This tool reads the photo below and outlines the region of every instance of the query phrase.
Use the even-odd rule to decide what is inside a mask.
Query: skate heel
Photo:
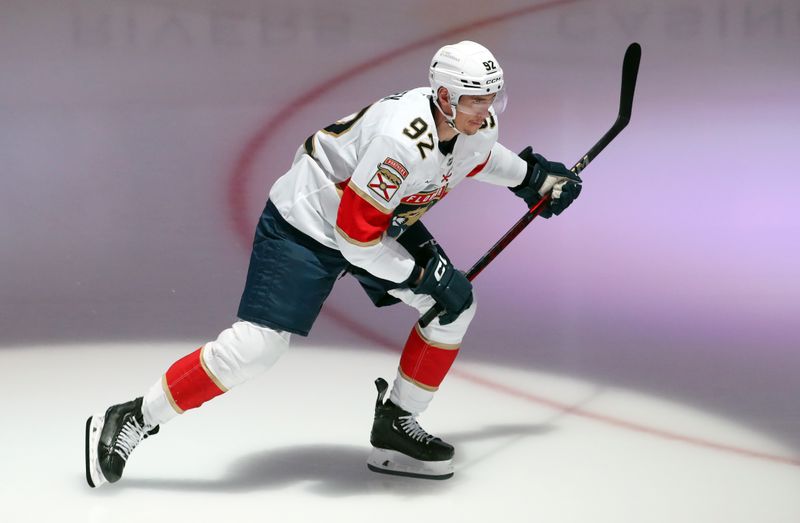
[[[86,422],[86,427],[85,440],[86,444],[85,453],[85,469],[87,482],[93,488],[98,487],[107,482],[100,469],[98,453],[98,445],[104,421],[104,415],[95,415],[88,418]]]

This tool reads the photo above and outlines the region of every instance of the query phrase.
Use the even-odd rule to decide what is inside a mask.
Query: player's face
[[[482,96],[464,95],[460,97],[457,107],[455,122],[456,128],[463,133],[469,135],[475,134],[478,131],[490,114],[489,110],[494,102],[496,94]]]

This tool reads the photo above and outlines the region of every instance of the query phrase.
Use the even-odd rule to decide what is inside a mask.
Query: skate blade
[[[396,451],[374,447],[367,461],[367,466],[371,471],[379,473],[425,479],[444,480],[453,476],[453,470],[452,459],[441,461],[423,461],[415,459]]]
[[[99,440],[104,422],[104,415],[96,415],[88,418],[86,423],[85,444],[85,468],[87,483],[93,488],[98,487],[107,482],[99,466],[98,451]]]

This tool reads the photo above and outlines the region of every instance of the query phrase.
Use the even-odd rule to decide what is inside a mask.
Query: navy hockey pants
[[[397,288],[399,284],[378,278],[363,270],[348,263],[339,251],[325,246],[295,228],[284,219],[271,201],[268,201],[257,225],[245,287],[238,310],[238,318],[275,329],[307,336],[337,278],[348,272],[355,276],[376,306],[392,305],[401,301],[388,294],[389,290]],[[432,244],[443,256],[444,254],[424,225],[419,220],[404,232],[397,241],[416,259],[418,264],[424,265],[431,252],[425,247]]]

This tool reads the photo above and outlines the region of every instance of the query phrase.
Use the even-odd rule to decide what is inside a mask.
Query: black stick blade
[[[619,118],[623,120],[627,124],[631,117],[634,94],[637,79],[641,56],[641,45],[635,42],[629,45],[626,51],[623,62],[622,78],[619,113]]]

